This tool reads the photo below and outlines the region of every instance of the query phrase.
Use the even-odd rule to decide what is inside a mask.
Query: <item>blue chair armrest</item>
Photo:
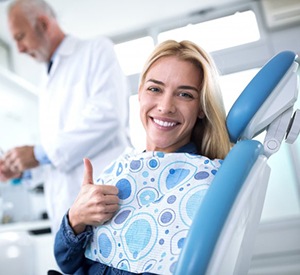
[[[226,157],[221,167],[217,173],[200,206],[195,216],[182,250],[177,265],[175,274],[179,275],[186,274],[205,274],[207,268],[219,236],[234,202],[249,172],[256,161],[259,155],[263,153],[263,147],[260,142],[253,140],[244,140],[237,143],[232,149]]]

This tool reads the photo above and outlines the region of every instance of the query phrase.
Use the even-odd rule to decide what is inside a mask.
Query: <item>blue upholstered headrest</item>
[[[262,68],[255,76],[246,87],[235,102],[228,114],[226,122],[230,138],[232,142],[236,143],[239,139],[249,123],[262,105],[272,92],[289,69],[295,60],[296,54],[290,51],[283,51],[276,55],[262,67]]]

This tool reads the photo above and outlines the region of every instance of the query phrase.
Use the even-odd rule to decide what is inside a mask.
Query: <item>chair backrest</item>
[[[295,53],[288,51],[284,51],[275,56],[260,70],[243,91],[232,107],[227,117],[227,126],[231,141],[235,144],[225,159],[214,179],[195,216],[182,250],[176,269],[175,274],[226,275],[234,275],[247,274],[249,268],[254,242],[260,219],[270,173],[270,168],[267,163],[268,157],[278,150],[283,139],[291,143],[298,137],[300,129],[300,113],[297,109],[292,116],[293,106],[297,98],[298,91],[297,66]],[[266,130],[264,145],[252,138]]]

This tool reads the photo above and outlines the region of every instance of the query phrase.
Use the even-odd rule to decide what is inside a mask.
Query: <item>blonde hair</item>
[[[196,145],[198,154],[204,155],[212,159],[217,158],[223,159],[229,151],[231,146],[225,122],[226,116],[223,100],[219,84],[219,75],[214,62],[210,56],[201,47],[190,41],[184,40],[186,41],[177,42],[173,40],[167,40],[156,47],[146,62],[141,74],[139,87],[143,85],[147,73],[155,61],[163,57],[171,56],[175,56],[181,60],[193,63],[200,70],[199,78],[201,78],[200,103],[203,109],[205,116],[203,119],[198,118],[194,127],[191,139]]]

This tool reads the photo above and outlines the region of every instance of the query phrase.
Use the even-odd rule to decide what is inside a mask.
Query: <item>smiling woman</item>
[[[140,108],[140,117],[146,133],[146,145],[142,153],[131,148],[110,164],[93,185],[92,164],[85,158],[85,174],[82,188],[76,200],[64,218],[59,231],[56,236],[55,249],[56,260],[63,272],[75,274],[92,274],[97,270],[105,270],[103,274],[123,274],[142,273],[169,274],[173,273],[181,250],[195,212],[230,148],[230,143],[225,124],[225,111],[218,83],[218,75],[213,61],[204,50],[192,42],[168,40],[157,46],[148,59],[142,71],[138,93]],[[71,253],[68,247],[74,247]]]

